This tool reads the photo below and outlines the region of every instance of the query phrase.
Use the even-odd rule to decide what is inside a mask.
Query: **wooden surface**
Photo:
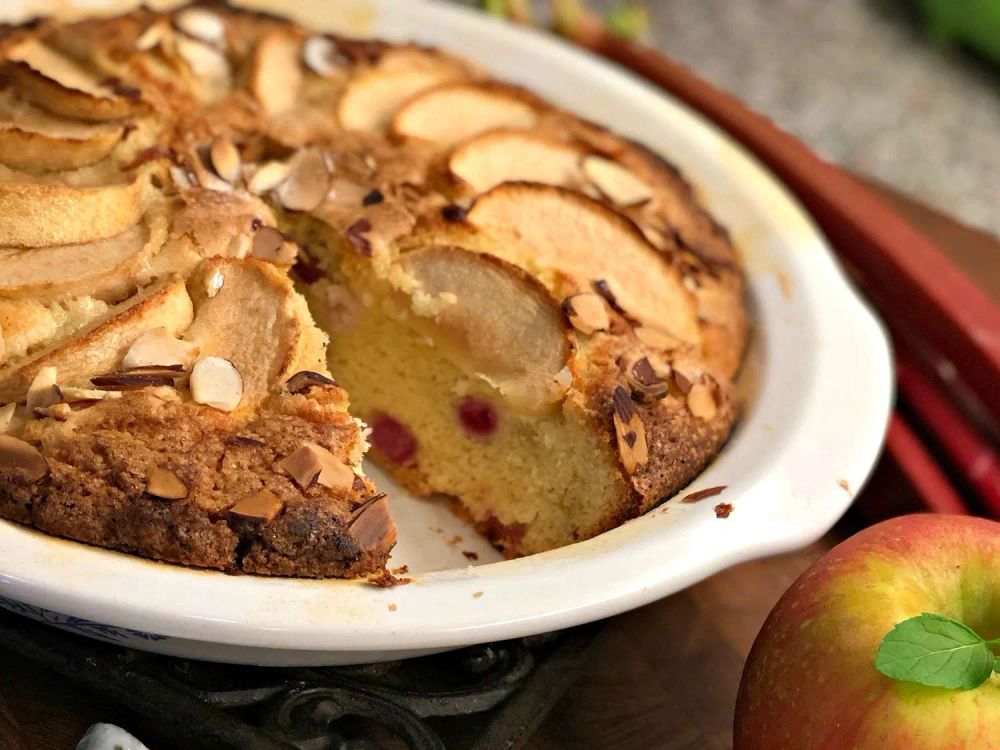
[[[834,543],[865,522],[865,495],[896,495],[900,509],[906,506],[906,489],[888,461],[883,461],[859,502],[859,508],[821,542],[796,553],[748,563],[719,574],[687,591],[612,620],[595,646],[588,667],[528,744],[530,750],[594,747],[643,750],[730,749],[733,709],[743,662],[766,615],[783,592],[804,569]],[[0,648],[0,750],[70,750],[91,722],[117,722],[151,742],[140,720],[100,697],[88,693]],[[880,191],[920,229],[937,241],[995,297],[1000,300],[1000,242],[893,193]]]

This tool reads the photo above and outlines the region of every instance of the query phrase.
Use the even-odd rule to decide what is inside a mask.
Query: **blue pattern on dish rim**
[[[87,619],[56,612],[8,598],[0,596],[0,607],[16,614],[86,636],[114,643],[123,643],[136,639],[148,641],[167,641],[169,636],[101,623]]]

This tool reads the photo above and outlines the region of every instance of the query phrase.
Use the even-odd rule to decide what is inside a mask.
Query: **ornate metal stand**
[[[599,626],[587,626],[537,637],[476,646],[438,655],[404,661],[338,668],[265,668],[230,666],[159,656],[98,642],[43,626],[13,614],[0,611],[0,644],[130,708],[174,746],[193,750],[362,750],[467,748],[471,750],[512,750],[522,745],[575,678]]]

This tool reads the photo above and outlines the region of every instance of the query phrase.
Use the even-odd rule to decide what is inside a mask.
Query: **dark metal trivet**
[[[403,661],[346,667],[310,668],[241,667],[160,656],[103,643],[41,625],[14,614],[0,611],[0,644],[128,707],[169,744],[189,750],[387,750],[394,748],[441,750],[448,747],[441,736],[459,737],[452,746],[476,750],[514,750],[528,738],[577,675],[598,628],[597,624],[540,636],[476,646],[442,654]]]

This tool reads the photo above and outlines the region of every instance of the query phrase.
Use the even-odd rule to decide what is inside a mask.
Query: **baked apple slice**
[[[398,110],[392,120],[391,131],[397,136],[428,141],[443,145],[452,145],[484,132],[497,129],[529,129],[537,123],[537,106],[528,94],[514,87],[490,82],[466,82],[440,86],[414,97]]]
[[[132,297],[109,310],[107,314],[74,335],[67,341],[59,341],[12,369],[0,371],[0,401],[23,400],[29,386],[42,368],[55,366],[57,383],[61,386],[89,386],[91,377],[117,369],[124,355],[135,340],[146,331],[160,327],[175,335],[184,330],[192,321],[192,303],[182,279],[172,278],[148,287]]]
[[[557,378],[567,363],[570,353],[566,322],[558,304],[544,287],[521,269],[491,255],[476,253],[451,246],[431,246],[404,253],[397,261],[406,283],[415,327],[431,336],[464,370],[482,377],[503,393],[515,408],[528,412],[538,412],[560,399],[564,390]]]
[[[489,231],[500,239],[490,245],[490,252],[552,280],[557,274],[572,279],[578,289],[598,291],[615,308],[619,309],[633,319],[666,331],[689,344],[701,344],[694,297],[684,286],[679,274],[649,242],[631,221],[598,201],[568,189],[530,183],[503,183],[479,198],[466,217],[472,226]],[[512,241],[501,241],[505,235]]]
[[[142,182],[138,179],[128,183],[82,187],[46,182],[12,182],[0,183],[0,246],[38,247],[92,242],[116,236],[140,222],[143,211]]]
[[[504,130],[485,133],[461,144],[450,155],[448,163],[450,173],[467,185],[476,193],[483,193],[504,182],[525,181],[561,186],[573,186],[581,181],[581,152],[572,146],[528,132]]]
[[[399,107],[412,97],[427,89],[462,78],[466,75],[464,67],[443,55],[432,54],[411,48],[404,48],[389,52],[380,60],[378,66],[358,72],[348,81],[338,103],[337,112],[340,124],[348,130],[375,132],[383,130],[388,126]]]
[[[38,248],[0,248],[0,295],[16,299],[29,297],[42,300],[84,295],[99,298],[120,297],[134,288],[137,267],[149,259],[164,243],[166,236],[165,220],[160,219],[147,222],[143,221],[110,238],[87,243],[58,245]]]
[[[325,338],[313,324],[305,302],[294,290],[287,276],[270,264],[253,259],[211,258],[196,268],[188,283],[195,308],[194,321],[184,334],[184,340],[198,345],[202,357],[214,357],[230,361],[242,377],[243,387],[242,407],[251,406],[263,400],[273,389],[280,388],[291,375],[302,370],[321,371],[325,369]]]
[[[54,114],[89,121],[105,121],[125,118],[136,112],[139,107],[136,98],[118,95],[111,89],[101,84],[97,77],[66,56],[33,40],[16,46],[3,66],[4,72],[22,96],[33,104]]]

